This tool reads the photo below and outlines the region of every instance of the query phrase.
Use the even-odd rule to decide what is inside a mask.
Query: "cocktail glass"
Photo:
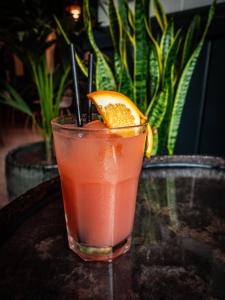
[[[146,124],[135,126],[112,129],[106,128],[76,127],[73,118],[58,117],[52,121],[55,148],[61,183],[63,198],[65,215],[68,237],[69,247],[84,260],[107,261],[111,261],[116,257],[128,251],[131,243],[131,237],[134,219],[139,174],[141,170],[145,143],[147,126]]]

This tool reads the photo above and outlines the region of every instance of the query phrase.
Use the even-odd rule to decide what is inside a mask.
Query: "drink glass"
[[[69,247],[84,260],[107,261],[111,261],[116,257],[128,251],[131,243],[131,237],[134,219],[138,181],[141,169],[145,144],[147,126],[146,124],[135,126],[111,129],[107,128],[94,129],[87,127],[77,127],[71,117],[60,117],[52,120],[55,148],[62,190],[65,216],[68,236]]]

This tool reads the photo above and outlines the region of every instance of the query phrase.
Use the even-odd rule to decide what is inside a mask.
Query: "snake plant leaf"
[[[210,8],[209,12],[206,26],[200,41],[196,48],[189,59],[181,75],[178,85],[174,101],[174,104],[172,113],[169,126],[169,132],[167,146],[169,154],[172,155],[174,152],[175,145],[181,118],[183,110],[184,104],[188,89],[191,78],[197,61],[204,43],[207,32],[212,20],[215,13],[215,0]]]
[[[119,38],[120,30],[119,26],[118,21],[119,16],[117,15],[117,11],[113,0],[109,0],[108,8],[109,20],[109,27],[112,40],[114,49],[115,51],[119,52]]]
[[[159,128],[163,120],[164,116],[166,112],[169,94],[169,87],[166,85],[159,95],[154,97],[154,99],[152,99],[152,101],[149,114],[149,122],[152,128]]]
[[[114,77],[105,60],[101,55],[97,54],[96,69],[96,79],[95,77],[96,90],[117,90],[115,81]]]
[[[133,88],[133,84],[129,71],[123,66],[122,65],[121,74],[121,78],[118,87],[118,91],[124,94],[129,98],[134,101]]]
[[[147,88],[148,59],[147,55],[148,55],[147,43],[145,26],[144,17],[144,12],[143,7],[142,0],[135,0],[135,33],[134,56],[134,100],[139,106],[142,111],[145,111],[147,107],[147,100],[146,96]]]
[[[95,42],[93,34],[91,20],[89,8],[89,2],[88,0],[84,0],[83,5],[84,24],[87,32],[90,43],[95,53],[97,59],[96,64],[96,89],[115,90],[116,90],[116,85],[113,73],[104,56],[100,50]]]
[[[160,0],[153,0],[153,3],[155,15],[158,23],[163,33],[166,29],[168,24],[166,15],[163,7]]]
[[[121,23],[130,41],[133,42],[132,33],[131,27],[129,23],[129,9],[127,1],[123,0],[120,0],[118,4],[119,14],[120,20],[123,22]]]
[[[151,28],[150,11],[150,1],[146,0],[144,0],[144,9],[145,13],[144,17],[144,21],[147,34],[147,35],[152,43],[153,43],[155,48],[157,52],[158,61],[159,65],[160,74],[162,74],[162,68],[163,70],[162,61],[162,56],[160,47],[157,41],[154,37]]]
[[[151,12],[151,0],[143,0],[144,11],[145,13],[145,17],[147,21],[147,24],[151,26],[150,22]]]
[[[173,80],[172,75],[173,68],[176,64],[176,61],[180,46],[182,37],[181,36],[181,30],[178,30],[172,44],[167,52],[167,53],[164,65],[164,69],[163,78],[162,80],[164,85],[166,81],[169,84],[173,84]]]
[[[132,10],[131,10],[129,6],[128,7],[128,19],[130,26],[132,29],[132,31],[134,31],[135,21],[134,14]]]
[[[186,37],[183,48],[182,56],[181,61],[181,68],[183,68],[186,64],[190,55],[192,48],[195,43],[195,40],[198,32],[200,28],[200,20],[202,19],[198,15],[194,17],[188,29]]]
[[[162,55],[163,60],[165,60],[166,57],[169,50],[174,39],[174,24],[172,20],[171,20],[168,25],[166,29],[163,33],[160,43],[160,47]]]
[[[112,41],[114,49],[114,60],[115,78],[117,86],[120,80],[121,73],[122,67],[119,52],[120,50],[119,43],[121,31],[121,26],[119,26],[118,19],[119,17],[116,10],[115,5],[113,0],[109,0],[108,8],[109,18],[109,27]]]
[[[117,86],[117,88],[119,87],[121,78],[122,66],[121,60],[119,55],[117,51],[114,50],[114,68],[115,78]]]
[[[153,133],[153,148],[151,156],[152,154],[152,156],[157,155],[158,151],[159,141],[158,130],[155,128],[152,129]]]
[[[118,13],[113,0],[109,0],[109,18],[110,22],[109,24],[111,36],[114,48],[114,68],[115,78],[117,86],[118,91],[125,94],[131,99],[133,99],[133,84],[128,67],[126,53],[126,36],[122,25],[122,21]],[[118,42],[124,39],[124,42]]]
[[[168,126],[170,119],[173,107],[173,100],[174,88],[173,86],[170,82],[167,84],[168,88],[168,100],[165,114],[162,122],[159,129],[158,130],[158,154],[162,154],[161,155],[166,153],[168,136],[168,130],[169,132]]]
[[[114,61],[115,77],[117,81],[117,90],[122,93],[124,94],[132,100],[133,100],[133,82],[130,75],[128,68],[121,62],[121,59],[118,53],[116,52],[114,52]]]
[[[151,43],[150,44],[149,64],[149,70],[150,88],[150,95],[152,99],[156,94],[158,90],[160,82],[160,72],[159,59],[157,51],[155,47],[155,44]],[[147,115],[149,114],[149,110],[147,109],[146,113]]]

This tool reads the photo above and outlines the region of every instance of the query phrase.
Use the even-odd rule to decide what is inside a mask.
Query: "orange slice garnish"
[[[153,148],[153,133],[150,125],[148,123],[147,128],[146,144],[146,148],[145,155],[147,158],[150,158]]]
[[[102,117],[104,122],[108,128],[114,128],[132,126],[144,124],[148,120],[145,116],[127,96],[118,92],[112,91],[104,91],[100,90],[88,94],[87,96],[94,104],[97,110]],[[153,136],[151,128],[149,123],[147,127],[146,150],[146,156],[150,157],[152,151],[153,143]]]

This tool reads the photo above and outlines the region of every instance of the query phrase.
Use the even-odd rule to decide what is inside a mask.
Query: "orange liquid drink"
[[[94,121],[83,127],[76,127],[71,119],[58,118],[52,121],[56,154],[60,176],[63,195],[65,215],[68,235],[69,247],[84,260],[97,260],[110,261],[117,256],[126,252],[130,246],[135,210],[138,180],[142,164],[146,137],[146,124],[129,127],[119,128],[106,128],[102,122]]]

